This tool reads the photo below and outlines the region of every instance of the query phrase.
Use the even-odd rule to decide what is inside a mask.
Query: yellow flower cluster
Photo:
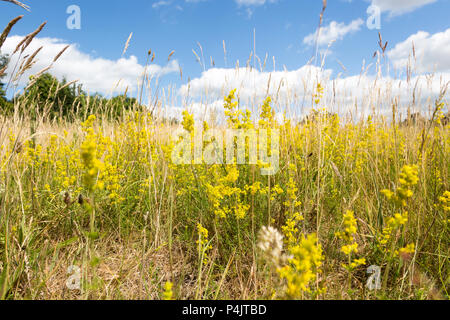
[[[228,124],[230,128],[236,129],[240,128],[240,119],[239,119],[242,114],[241,110],[237,110],[238,102],[233,100],[237,99],[236,98],[236,89],[235,89],[230,92],[228,96],[224,98],[225,103],[224,106],[225,111],[224,113],[227,119]]]
[[[286,212],[286,221],[284,226],[282,226],[282,230],[285,237],[285,241],[288,247],[293,246],[297,243],[299,232],[298,226],[300,222],[304,220],[303,215],[297,209],[301,206],[301,202],[297,200],[297,194],[298,189],[292,177],[291,177],[287,185],[287,189],[286,194],[287,194],[287,198],[284,204],[288,210]]]
[[[263,104],[261,108],[262,110],[260,115],[259,126],[262,128],[272,128],[274,125],[274,112],[270,104],[272,102],[271,97],[267,97]]]
[[[86,131],[86,136],[84,141],[81,146],[80,150],[80,154],[82,161],[84,170],[83,181],[85,187],[88,191],[92,191],[95,189],[103,189],[103,182],[97,180],[98,175],[104,168],[104,164],[98,159],[97,154],[97,137],[92,126],[92,125],[96,118],[92,114],[88,119],[83,125]]]
[[[172,287],[173,289],[173,283],[169,281],[167,281],[164,286],[163,299],[164,300],[173,300],[173,292]]]
[[[403,214],[397,213],[392,217],[388,218],[387,224],[383,229],[382,234],[379,240],[380,246],[385,247],[389,241],[400,227],[406,224],[408,220],[408,214],[409,213],[405,212]]]
[[[415,252],[415,245],[416,244],[413,243],[409,244],[405,247],[400,249],[397,251],[396,250],[396,255],[400,255],[411,254]]]
[[[237,247],[240,260],[247,262],[254,258],[250,247],[259,228],[268,224],[261,247],[268,252],[277,269],[274,290],[279,290],[278,284],[286,282],[288,297],[299,298],[312,289],[324,255],[315,235],[305,236],[306,230],[317,230],[328,241],[326,254],[330,267],[337,260],[351,271],[366,263],[369,258],[380,265],[395,262],[394,257],[413,253],[416,249],[411,237],[418,234],[415,224],[406,224],[416,220],[430,231],[421,244],[421,251],[432,253],[435,258],[446,254],[439,245],[449,224],[450,196],[446,154],[450,152],[449,127],[430,123],[436,132],[420,127],[415,128],[379,121],[379,117],[344,122],[325,108],[313,111],[305,121],[289,118],[287,110],[283,121],[278,121],[270,97],[256,107],[258,114],[252,114],[241,106],[234,89],[225,99],[225,121],[210,121],[211,127],[217,130],[258,128],[268,129],[268,139],[274,136],[274,128],[280,131],[279,172],[268,177],[261,174],[259,168],[269,165],[258,160],[257,164],[199,164],[179,165],[173,162],[172,152],[178,145],[172,134],[182,127],[193,136],[198,133],[194,115],[188,111],[183,112],[181,122],[163,118],[154,118],[146,111],[137,112],[127,111],[121,119],[109,122],[106,115],[100,117],[90,116],[81,126],[78,119],[63,128],[56,126],[48,130],[45,122],[35,137],[30,138],[27,132],[9,130],[7,121],[0,137],[0,200],[5,212],[11,212],[11,227],[25,222],[37,230],[46,226],[61,233],[55,239],[69,239],[88,226],[87,207],[99,233],[116,232],[118,236],[147,234],[160,245],[168,231],[176,244],[191,238],[189,252],[197,259],[200,269],[212,260],[212,246],[220,245],[221,258],[216,260],[209,279],[217,279],[217,272]],[[381,191],[389,201],[380,205],[376,190],[396,173],[396,168],[401,169],[396,186]],[[414,202],[422,205],[407,207],[419,182],[419,168],[415,165],[402,166],[405,160],[420,164],[420,188],[426,192],[418,193]],[[321,83],[313,87],[312,104],[319,105],[325,94]],[[342,225],[336,228],[334,219],[337,208],[351,208],[356,212],[342,211]],[[365,235],[376,229],[375,250],[371,251],[371,238],[359,236],[364,225]],[[431,202],[435,204],[434,214],[427,215]],[[39,232],[38,239],[44,239],[49,232]],[[171,287],[166,287],[167,297],[172,296]],[[209,127],[208,123],[203,122],[203,134]],[[419,158],[417,151],[423,147],[423,157]],[[335,238],[328,230],[338,230]],[[337,249],[332,246],[338,240]],[[431,269],[438,270],[437,263]],[[247,137],[246,148],[251,140]]]
[[[401,170],[399,181],[400,186],[398,186],[395,192],[388,190],[382,190],[382,192],[394,205],[401,207],[405,207],[408,199],[412,197],[413,193],[410,189],[417,184],[419,180],[418,175],[418,169],[417,165],[410,166],[406,165]],[[386,225],[383,229],[382,233],[378,238],[378,242],[385,252],[389,252],[393,253],[396,240],[394,237],[399,229],[408,222],[408,212],[405,211],[400,213],[395,213],[394,216],[388,219]],[[390,249],[388,244],[391,240],[393,241]]]
[[[306,237],[302,236],[299,244],[290,248],[289,252],[291,255],[288,259],[288,264],[285,266],[278,269],[278,272],[281,278],[286,280],[287,284],[286,293],[288,297],[294,299],[302,297],[302,292],[311,292],[310,285],[317,277],[317,273],[321,271],[321,266],[324,259],[321,246],[318,242],[316,234],[311,234]]]
[[[406,201],[412,197],[413,193],[410,188],[416,185],[419,181],[418,174],[418,169],[417,165],[410,166],[406,165],[401,169],[400,177],[399,181],[400,185],[395,192],[390,191],[392,190],[385,189],[381,191],[385,196],[395,204],[399,206],[406,206]]]
[[[217,178],[217,183],[213,185],[207,182],[206,186],[208,191],[208,197],[213,206],[215,215],[220,218],[225,218],[231,214],[234,214],[237,220],[243,219],[246,215],[250,207],[249,205],[242,203],[241,196],[247,192],[241,188],[234,186],[239,177],[239,171],[236,166],[230,167],[226,176]]]
[[[440,206],[441,206],[443,211],[445,212],[449,212],[450,210],[450,191],[445,191],[443,195],[444,196],[439,197]]]
[[[314,103],[317,105],[319,105],[323,97],[324,89],[320,82],[319,82],[316,87],[316,93],[314,95]]]
[[[208,236],[208,230],[202,226],[203,225],[199,223],[197,226],[198,235],[198,239],[196,242],[198,247],[198,251],[199,257],[202,261],[203,264],[207,264],[208,260],[208,256],[207,252],[212,249],[212,246],[207,243],[209,243]]]
[[[366,262],[365,258],[355,259],[352,262],[351,257],[352,253],[358,253],[358,245],[354,237],[357,231],[357,222],[354,216],[354,212],[348,210],[344,215],[344,222],[343,220],[344,228],[344,232],[336,232],[336,236],[344,241],[345,244],[341,247],[341,252],[348,256],[349,264],[343,266],[348,269],[351,270],[361,265],[364,265]]]
[[[193,133],[194,131],[194,118],[192,114],[191,114],[186,110],[185,109],[182,113],[183,117],[182,125],[184,129],[190,133]]]
[[[353,243],[354,241],[354,235],[357,231],[357,224],[356,220],[354,216],[354,212],[347,210],[347,211],[344,215],[344,222],[343,220],[344,228],[344,232],[336,232],[336,236],[348,243]]]

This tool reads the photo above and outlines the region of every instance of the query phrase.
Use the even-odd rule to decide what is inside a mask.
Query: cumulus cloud
[[[413,64],[412,51],[414,45],[416,60],[416,70],[420,73],[443,72],[450,71],[450,28],[445,31],[433,34],[422,31],[410,36],[407,40],[397,44],[393,49],[388,52],[388,56],[396,68],[401,69],[405,68],[409,64]]]
[[[315,66],[307,65],[291,71],[262,72],[251,68],[225,69],[214,68],[205,72],[198,78],[192,80],[186,85],[180,88],[180,95],[185,96],[194,101],[207,101],[204,105],[213,104],[217,105],[229,91],[236,88],[239,98],[241,107],[248,108],[253,114],[257,114],[262,101],[268,96],[272,97],[276,112],[280,115],[285,112],[291,118],[302,118],[310,111],[313,105],[313,97],[317,83],[320,82],[325,88],[324,98],[321,104],[331,112],[335,112],[343,116],[352,115],[356,118],[374,113],[389,117],[392,113],[392,104],[397,102],[399,111],[406,115],[406,110],[409,106],[412,111],[428,111],[427,107],[432,104],[450,78],[450,72],[437,74],[433,77],[417,76],[408,80],[386,77],[380,78],[375,75],[362,75],[343,77],[333,74],[332,70],[327,69],[323,70]]]
[[[434,101],[441,93],[443,88],[450,84],[450,28],[442,32],[431,34],[422,31],[412,35],[404,41],[399,43],[391,50],[387,54],[393,64],[397,68],[404,68],[412,54],[412,47],[414,42],[417,61],[416,74],[412,77],[403,77],[400,72],[400,77],[381,76],[376,72],[344,77],[340,74],[335,75],[331,69],[323,69],[310,65],[304,65],[295,70],[276,71],[272,72],[261,71],[251,68],[213,68],[202,73],[200,77],[193,79],[187,84],[180,88],[179,94],[193,101],[207,101],[211,103],[223,102],[223,98],[231,89],[237,89],[241,106],[249,108],[252,112],[257,111],[263,100],[268,96],[272,97],[278,114],[287,111],[288,116],[301,117],[308,113],[313,105],[313,97],[318,81],[326,88],[322,105],[327,107],[329,111],[345,115],[351,114],[356,117],[374,113],[390,117],[392,113],[392,105],[397,104],[399,113],[405,115],[408,108],[413,112],[429,112],[434,105]],[[448,91],[444,99],[450,98]]]
[[[413,11],[423,6],[436,2],[438,0],[394,0],[396,1],[390,0],[372,0],[372,5],[378,6],[382,12],[390,12],[391,15],[397,15]]]
[[[76,44],[72,44],[52,67],[49,72],[59,79],[65,78],[69,81],[78,80],[83,85],[85,89],[91,92],[99,92],[105,94],[110,94],[115,89],[116,92],[123,92],[128,86],[129,92],[137,88],[138,83],[145,71],[145,67],[139,63],[137,57],[133,56],[116,60],[112,60],[101,58],[96,58],[81,51]],[[43,48],[36,57],[36,63],[20,79],[18,85],[24,87],[28,81],[29,76],[37,73],[51,64],[54,58],[68,43],[65,41],[53,38],[35,38],[26,50],[23,55],[27,55],[31,54],[36,50],[41,47]],[[177,60],[173,60],[166,66],[153,65],[149,66],[148,70],[150,77],[156,78],[170,73],[179,71],[179,66]],[[17,45],[23,38],[22,36],[12,36],[7,39],[2,48],[2,53],[11,54]],[[18,58],[18,52],[11,59],[7,72],[11,74],[16,63]]]
[[[233,89],[238,89],[241,98],[246,100],[259,99],[263,99],[267,94],[285,96],[292,91],[295,94],[297,89],[303,91],[308,84],[303,82],[304,79],[318,79],[322,77],[330,75],[331,70],[322,71],[317,67],[306,65],[296,70],[290,71],[262,72],[252,68],[238,68],[234,69],[228,68],[212,68],[202,73],[201,77],[191,80],[188,84],[181,87],[180,92],[182,95],[203,96],[215,99],[222,97]]]
[[[323,46],[327,45],[332,41],[341,40],[348,34],[353,33],[360,30],[364,22],[361,18],[353,21],[348,24],[340,23],[333,21],[327,26],[320,28],[318,43],[319,46]],[[315,44],[317,36],[317,31],[311,34],[310,34],[304,38],[303,43],[311,46]]]

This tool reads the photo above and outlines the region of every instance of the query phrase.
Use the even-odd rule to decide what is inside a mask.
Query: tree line
[[[129,97],[125,94],[110,98],[106,98],[99,94],[89,95],[82,89],[82,85],[69,83],[64,79],[61,81],[49,73],[45,73],[36,78],[30,77],[29,82],[22,94],[9,100],[6,93],[6,83],[7,75],[4,71],[3,75],[0,72],[0,110],[2,114],[11,115],[18,106],[18,111],[22,113],[28,113],[32,110],[35,115],[51,120],[62,117],[66,120],[73,120],[91,114],[102,114],[112,119],[119,119],[127,110],[139,110],[143,108],[135,98]],[[0,55],[0,71],[8,64],[8,55]]]

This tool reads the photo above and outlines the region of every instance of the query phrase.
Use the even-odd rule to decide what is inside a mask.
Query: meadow
[[[402,120],[395,103],[385,97],[393,112],[389,118],[376,112],[357,119],[345,117],[329,109],[321,80],[311,78],[310,114],[301,120],[288,116],[276,117],[281,102],[270,96],[249,111],[239,101],[239,90],[224,92],[222,121],[197,121],[187,105],[180,121],[168,121],[152,108],[140,108],[138,104],[111,118],[107,104],[93,111],[87,107],[72,118],[47,116],[53,100],[47,98],[44,109],[29,92],[12,101],[11,111],[0,114],[0,299],[372,299],[448,299],[450,275],[449,261],[450,253],[450,132],[445,86],[439,98],[429,101],[428,113],[422,118],[410,112]],[[181,128],[191,136],[205,135],[209,129],[267,130],[270,144],[273,131],[279,132],[279,171],[270,175],[261,174],[267,163],[240,164],[174,163],[174,150],[179,140],[175,132]],[[28,57],[18,70],[19,74],[33,59]],[[28,38],[31,42],[39,31]]]

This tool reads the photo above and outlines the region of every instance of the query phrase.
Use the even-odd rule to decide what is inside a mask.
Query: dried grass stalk
[[[4,1],[9,2],[19,6],[23,8],[28,11],[30,11],[30,7],[29,6],[22,3],[16,0],[1,0]]]
[[[25,49],[26,49],[37,34],[39,34],[47,23],[48,22],[44,22],[33,32],[23,38],[16,47],[13,53],[14,55],[20,49],[22,53]]]
[[[10,32],[12,28],[17,22],[23,18],[23,15],[19,16],[10,21],[2,33],[0,37],[0,48],[1,48]]]

